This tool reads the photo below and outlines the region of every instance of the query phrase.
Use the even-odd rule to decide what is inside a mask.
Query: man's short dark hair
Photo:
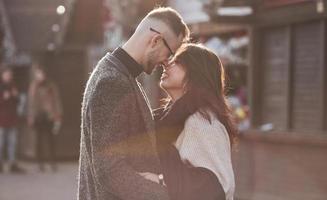
[[[163,22],[175,33],[177,37],[181,34],[185,40],[188,40],[190,33],[190,32],[187,26],[180,15],[177,11],[169,7],[159,7],[154,9],[148,13],[147,17],[155,19],[157,19]]]

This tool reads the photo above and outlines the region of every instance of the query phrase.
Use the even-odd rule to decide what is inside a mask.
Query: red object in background
[[[264,7],[276,7],[283,6],[287,5],[301,3],[308,2],[312,1],[311,2],[317,1],[315,0],[264,0],[263,3]]]
[[[108,6],[104,6],[103,9],[103,20],[104,24],[111,23],[113,19],[111,13],[111,12]]]
[[[0,83],[0,127],[4,128],[8,128],[17,126],[18,122],[17,105],[18,107],[18,94],[15,94],[14,90],[18,90],[15,88],[17,87],[12,84],[6,84]],[[4,96],[6,92],[10,96],[6,97]]]

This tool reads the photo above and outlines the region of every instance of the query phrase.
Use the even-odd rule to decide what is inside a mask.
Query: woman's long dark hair
[[[232,115],[231,111],[227,103],[225,88],[225,72],[220,60],[216,54],[202,45],[198,44],[184,44],[175,55],[175,61],[181,64],[185,68],[186,74],[185,80],[186,82],[186,91],[191,97],[193,107],[194,105],[201,115],[211,123],[209,112],[212,112],[225,127],[229,135],[231,146],[237,141],[237,130]]]

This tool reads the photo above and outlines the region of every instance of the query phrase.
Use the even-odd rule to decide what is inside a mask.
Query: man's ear
[[[161,36],[159,35],[155,35],[151,38],[150,42],[150,46],[153,48],[157,45],[158,45],[161,39]]]

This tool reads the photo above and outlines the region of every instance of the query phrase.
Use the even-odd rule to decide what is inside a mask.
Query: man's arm
[[[91,148],[93,172],[95,177],[95,182],[97,189],[105,192],[99,196],[105,198],[107,193],[113,194],[121,199],[126,200],[130,199],[137,200],[164,200],[169,199],[166,189],[160,185],[147,180],[142,177],[130,166],[126,160],[126,150],[128,147],[126,142],[129,130],[128,123],[130,105],[132,88],[127,86],[122,80],[117,79],[115,80],[101,80],[97,85],[91,98],[89,103],[91,142]]]

